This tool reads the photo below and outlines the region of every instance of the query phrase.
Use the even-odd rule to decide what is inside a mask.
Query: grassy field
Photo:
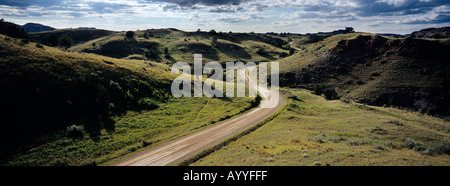
[[[101,135],[93,139],[86,135],[81,139],[73,139],[66,136],[65,131],[42,137],[40,140],[55,139],[54,141],[37,146],[21,153],[17,155],[4,165],[91,165],[94,163],[100,165],[107,165],[122,158],[144,149],[150,148],[162,143],[182,136],[239,114],[250,108],[253,99],[249,98],[237,98],[230,100],[226,100],[203,98],[174,98],[167,103],[162,105],[156,110],[138,112],[130,111],[123,116],[113,118],[116,122],[114,132],[102,131]]]
[[[430,165],[450,165],[449,147],[450,139],[450,123],[440,119],[415,112],[389,108],[369,106],[341,100],[328,101],[324,98],[313,94],[306,90],[294,89],[288,89],[288,95],[293,94],[296,99],[289,99],[286,108],[283,113],[257,130],[241,138],[191,165],[204,165],[208,166],[221,165],[237,165],[241,166],[266,165],[299,165],[363,166]]]

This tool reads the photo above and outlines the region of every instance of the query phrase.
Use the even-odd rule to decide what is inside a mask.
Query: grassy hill
[[[449,52],[450,48],[449,39],[434,40],[416,39],[409,38],[405,39],[398,39],[363,33],[353,33],[333,36],[318,42],[302,45],[303,50],[296,54],[280,61],[281,84],[285,86],[300,86],[312,90],[317,86],[321,93],[327,89],[337,92],[340,97],[352,99],[358,102],[376,105],[397,106],[412,108],[426,113],[444,115],[450,115],[450,73]]]
[[[263,61],[272,61],[280,58],[281,53],[289,53],[288,49],[282,47],[287,43],[284,40],[261,34],[241,33],[225,33],[203,32],[186,32],[174,29],[153,29],[149,30],[139,31],[134,32],[134,37],[128,38],[125,32],[116,33],[74,46],[68,50],[82,52],[93,53],[116,58],[133,59],[142,59],[167,63],[172,63],[180,61],[184,61],[189,63],[193,62],[193,53],[202,53],[205,62],[213,61],[222,62],[247,61],[252,61],[256,62]]]
[[[82,44],[91,40],[99,38],[115,33],[114,31],[111,31],[99,29],[58,29],[56,30],[33,33],[29,33],[29,38],[31,41],[46,45],[51,45],[51,40],[49,43],[49,38],[53,37],[57,39],[66,34],[67,35],[71,38],[72,38],[73,44],[74,45]]]
[[[235,141],[192,164],[194,166],[324,166],[428,166],[432,165],[443,166],[450,166],[450,122],[416,112],[397,109],[363,105],[350,101],[346,102],[337,100],[330,101],[305,89],[282,89],[284,96],[292,98],[287,101],[285,109],[274,119],[255,131]]]
[[[138,151],[190,133],[199,129],[244,112],[255,105],[255,98],[210,99],[206,98],[174,98],[170,96],[171,81],[177,76],[170,73],[170,67],[163,64],[139,60],[125,60],[84,53],[70,52],[29,42],[24,39],[15,39],[0,35],[0,98],[1,120],[0,143],[2,147],[0,153],[0,165],[84,165],[101,164],[109,162]]]
[[[449,38],[450,36],[450,27],[443,27],[441,28],[429,28],[418,31],[416,31],[410,34],[410,37],[421,38],[437,38],[435,39],[444,38]]]

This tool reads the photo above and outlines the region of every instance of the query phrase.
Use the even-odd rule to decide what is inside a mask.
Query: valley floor
[[[287,89],[287,95],[293,99],[288,100],[286,109],[280,115],[257,130],[228,145],[191,165],[197,166],[201,165],[212,166],[219,165],[234,166],[277,165],[300,166],[326,165],[335,166],[385,166],[442,165],[446,166],[450,165],[449,147],[450,139],[450,122],[437,118],[415,112],[390,108],[368,106],[345,100],[328,101],[324,98],[313,94],[306,90],[294,89]]]

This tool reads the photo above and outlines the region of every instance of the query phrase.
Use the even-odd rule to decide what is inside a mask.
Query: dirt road
[[[290,41],[292,42],[289,42],[289,45],[290,47],[295,49],[299,51],[302,51],[302,49],[295,46],[295,42],[294,41]]]
[[[257,87],[257,83],[246,77],[247,75],[244,69],[238,71],[238,76],[245,77],[249,86],[256,89],[260,94],[263,100],[260,106],[242,115],[225,121],[204,129],[153,148],[148,150],[143,151],[129,158],[123,160],[111,165],[116,166],[158,166],[173,165],[197,154],[206,148],[211,147],[215,145],[234,134],[241,132],[250,127],[255,125],[278,110],[284,103],[284,100],[282,96],[278,96],[278,92],[273,91],[265,88]]]

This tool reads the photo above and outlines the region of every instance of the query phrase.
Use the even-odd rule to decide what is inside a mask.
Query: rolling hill
[[[449,38],[450,36],[450,27],[443,27],[441,28],[429,28],[418,31],[416,31],[410,34],[411,37],[420,38],[433,38],[437,39],[442,38]]]
[[[55,28],[48,26],[37,23],[27,23],[24,25],[19,26],[25,30],[25,32],[29,33],[40,32],[55,30]]]
[[[291,87],[300,86],[312,90],[316,87],[320,88],[322,92],[327,89],[331,89],[343,97],[362,103],[376,105],[397,106],[411,108],[425,113],[443,115],[450,115],[450,65],[448,61],[450,48],[449,39],[434,40],[420,39],[399,39],[364,33],[353,33],[333,36],[312,44],[302,45],[304,49],[297,54],[280,61],[282,85]]]
[[[71,44],[76,45],[81,44],[89,41],[95,39],[109,35],[115,33],[114,31],[111,31],[99,29],[56,29],[58,30],[54,30],[34,33],[29,33],[29,39],[34,42],[38,42],[38,43],[51,46],[55,45],[50,42],[52,36],[56,39],[57,39],[64,35],[67,35],[72,39],[73,43]]]
[[[152,108],[151,104],[141,104],[139,100],[146,99],[152,100],[153,106],[160,102],[164,102],[168,100],[169,79],[174,77],[162,67],[155,67],[135,61],[124,61],[92,55],[86,55],[64,52],[58,49],[44,46],[0,35],[0,54],[1,94],[0,92],[2,126],[1,135],[2,147],[1,151],[6,152],[19,146],[29,144],[35,138],[48,133],[57,131],[74,124],[81,125],[93,136],[97,135],[102,129],[113,129],[114,125],[110,117],[124,113],[130,109],[147,109]]]
[[[288,48],[282,46],[287,43],[283,39],[267,36],[262,34],[242,33],[227,33],[205,32],[186,32],[175,29],[150,29],[143,31],[138,31],[134,32],[134,37],[126,37],[126,32],[122,32],[116,33],[85,42],[74,46],[68,50],[73,51],[91,53],[117,58],[132,59],[141,59],[161,62],[166,63],[172,63],[180,61],[184,61],[189,63],[193,62],[193,53],[199,53],[203,54],[204,61],[230,62],[239,61],[252,61],[256,62],[263,61],[270,61],[280,59],[280,54],[289,52]]]

